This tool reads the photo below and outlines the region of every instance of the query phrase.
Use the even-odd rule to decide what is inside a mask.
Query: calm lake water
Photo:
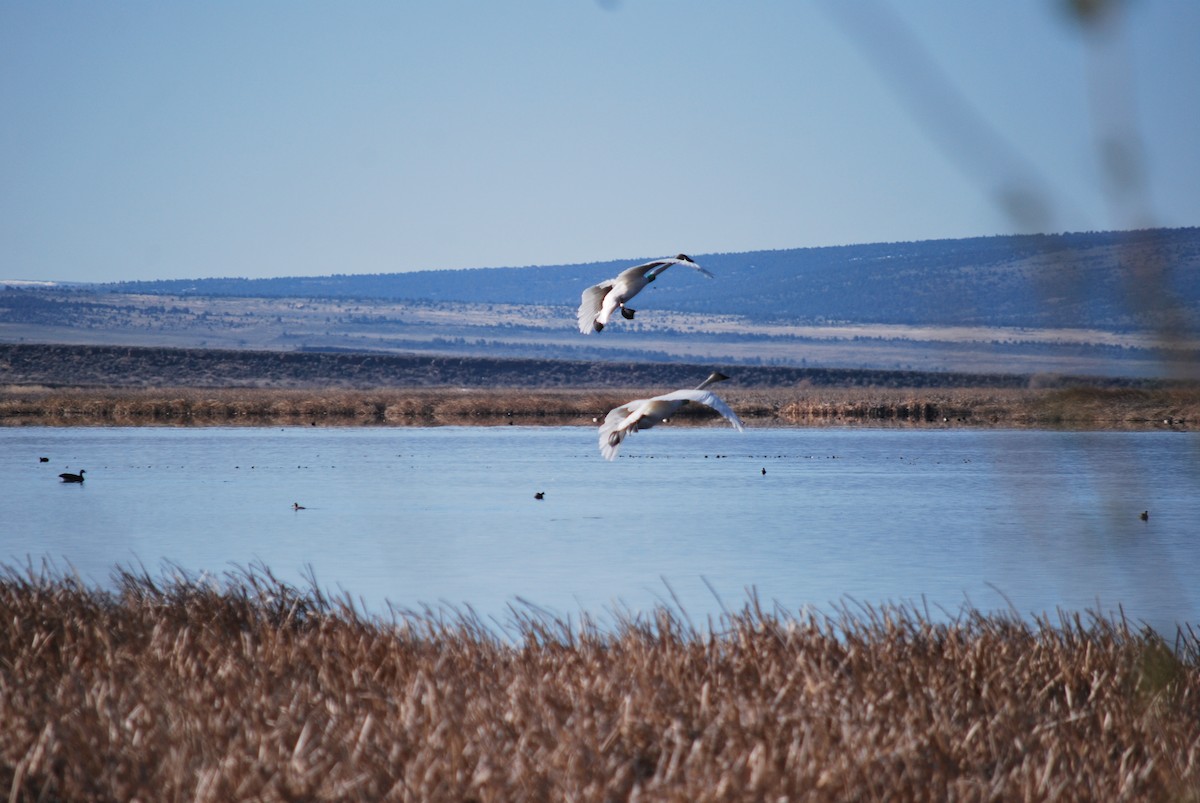
[[[115,566],[143,566],[156,576],[173,567],[217,574],[260,563],[281,579],[306,587],[309,568],[322,590],[348,592],[371,612],[469,605],[486,617],[508,620],[508,607],[526,600],[563,616],[645,610],[677,600],[697,623],[744,605],[752,588],[764,603],[793,613],[810,606],[828,612],[841,605],[911,603],[944,620],[968,603],[984,611],[1015,609],[1022,615],[1076,611],[1117,612],[1174,633],[1175,623],[1200,623],[1200,434],[1175,432],[1095,433],[905,429],[660,428],[631,437],[613,464],[599,458],[594,428],[446,427],[442,428],[286,429],[29,428],[0,430],[0,561],[18,568],[45,560],[105,587]],[[58,473],[87,469],[85,485],[62,485]]]

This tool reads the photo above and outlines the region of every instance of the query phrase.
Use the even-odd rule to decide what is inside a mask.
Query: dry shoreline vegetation
[[[764,612],[754,599],[701,630],[670,608],[617,616],[612,624],[555,619],[514,605],[506,623],[485,623],[468,612],[423,609],[367,618],[347,599],[287,586],[262,569],[211,578],[118,571],[108,591],[52,571],[0,569],[0,788],[13,800],[764,800],[931,799],[1200,800],[1200,640],[1190,628],[1168,639],[1126,621],[1063,614],[1057,622],[965,611],[936,620],[910,607],[846,608],[831,614]],[[314,426],[589,425],[616,405],[666,388],[289,390],[254,388],[61,389],[14,386],[0,389],[0,426]],[[751,426],[852,425],[1194,429],[1200,418],[1200,390],[1193,388],[729,388],[721,394]],[[711,424],[712,412],[698,408],[676,422]]]
[[[909,607],[845,609],[827,615],[764,612],[755,600],[698,630],[683,613],[663,608],[600,626],[587,618],[572,622],[513,607],[509,621],[488,625],[466,612],[423,610],[367,619],[348,600],[280,583],[262,566],[213,578],[117,570],[110,591],[93,588],[70,576],[32,568],[0,572],[0,784],[12,800],[713,800],[995,799],[1200,800],[1200,644],[1189,630],[1170,641],[1119,619],[1063,617],[1056,623],[964,610],[940,623]]]
[[[12,386],[0,390],[0,426],[46,425],[53,426],[269,426],[289,425],[346,426],[591,424],[618,404],[670,390],[662,388],[597,389],[433,388],[358,390],[307,390],[250,388],[64,389]],[[1165,427],[1191,430],[1200,420],[1200,387],[1183,386],[1158,388],[828,388],[723,388],[720,393],[748,423],[779,426],[847,424],[947,425],[1105,429]],[[705,422],[714,417],[710,410],[685,408],[679,422]]]

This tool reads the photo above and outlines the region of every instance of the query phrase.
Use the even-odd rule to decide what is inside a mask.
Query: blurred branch
[[[1039,175],[1031,163],[997,130],[954,83],[898,15],[882,0],[849,4],[826,0],[822,6],[873,66],[947,160],[983,187],[1019,231],[1055,232],[1055,182]],[[1088,86],[1096,148],[1110,210],[1117,230],[1153,228],[1141,135],[1138,129],[1132,63],[1125,35],[1125,3],[1120,0],[1055,0],[1070,22],[1084,36],[1089,58]],[[1129,309],[1138,324],[1154,334],[1165,355],[1177,354],[1193,339],[1196,326],[1183,302],[1171,288],[1171,263],[1160,245],[1152,241],[1127,247],[1120,256]],[[1050,270],[1041,273],[1043,298],[1066,297],[1078,303],[1085,300],[1089,289],[1084,281],[1085,274],[1065,252],[1056,252]],[[1164,367],[1172,378],[1200,379],[1196,363],[1168,358]],[[1079,322],[1062,320],[1059,325],[1070,326]]]
[[[928,139],[937,146],[945,158],[971,180],[986,187],[989,195],[1019,230],[1040,232],[1054,229],[1054,215],[1049,181],[1040,176],[1032,164],[991,124],[966,95],[958,89],[900,17],[884,3],[872,0],[850,4],[827,0],[823,7],[907,108]]]

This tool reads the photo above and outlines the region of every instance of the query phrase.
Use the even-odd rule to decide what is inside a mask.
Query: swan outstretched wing
[[[676,258],[667,258],[649,262],[629,268],[621,273],[618,278],[629,278],[635,276],[643,276],[651,280],[673,265],[685,265],[699,272],[709,278],[713,278],[713,274],[693,261]]]
[[[614,460],[621,444],[630,433],[636,430],[636,423],[641,414],[639,409],[649,400],[636,400],[613,409],[607,414],[599,430],[599,447],[603,457],[608,460]]]
[[[744,424],[737,415],[724,401],[711,391],[698,389],[683,389],[656,397],[655,400],[666,401],[688,401],[705,405],[713,409],[725,418],[739,431],[744,431]]]
[[[581,296],[581,302],[577,315],[577,320],[580,332],[586,334],[594,332],[594,323],[601,311],[605,297],[614,285],[612,280],[585,289]]]

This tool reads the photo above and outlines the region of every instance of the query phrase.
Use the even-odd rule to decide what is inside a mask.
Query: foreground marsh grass
[[[119,573],[111,593],[88,587],[69,576],[7,570],[0,577],[0,780],[11,799],[276,800],[316,799],[477,800],[989,799],[1200,800],[1200,646],[1190,631],[1171,642],[1118,621],[1065,617],[1056,624],[965,611],[945,624],[907,608],[863,609],[831,616],[766,614],[753,602],[701,633],[666,608],[600,628],[513,609],[511,622],[490,628],[469,615],[427,611],[366,619],[344,601],[291,587],[258,570],[215,580]]]

